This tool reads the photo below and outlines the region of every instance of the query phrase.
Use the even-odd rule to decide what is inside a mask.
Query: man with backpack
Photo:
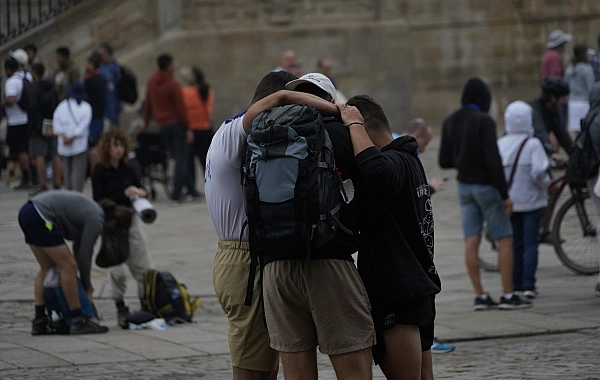
[[[6,142],[10,150],[10,155],[18,160],[22,173],[22,179],[20,185],[14,189],[28,189],[32,186],[30,180],[28,146],[29,144],[29,122],[28,113],[30,106],[29,101],[32,84],[26,77],[21,65],[13,57],[9,57],[4,62],[5,71],[8,78],[5,85],[5,98],[1,104],[4,108],[8,120],[7,125]]]
[[[316,379],[318,374],[316,348],[328,355],[339,379],[371,379],[371,348],[376,338],[367,295],[351,255],[358,250],[358,205],[347,196],[342,180],[352,180],[357,194],[363,190],[354,159],[349,133],[338,119],[321,115],[317,110],[293,101],[292,106],[270,109],[254,118],[252,106],[243,121],[245,126],[250,126],[248,143],[251,154],[244,165],[250,248],[252,254],[257,249],[261,263],[265,315],[271,347],[280,352],[286,379]],[[287,89],[315,95],[324,103],[314,107],[329,114],[337,114],[335,88],[329,79],[322,74],[310,73],[286,84]],[[346,195],[343,201],[340,191]]]
[[[108,44],[104,44],[100,47],[99,51],[102,57],[102,64],[100,67],[100,73],[104,78],[106,83],[105,104],[105,112],[104,110],[105,123],[111,126],[119,126],[119,115],[122,109],[121,103],[119,98],[120,74],[120,67],[113,57],[113,48]]]
[[[35,63],[32,67],[32,73],[34,80],[32,95],[32,108],[28,115],[30,119],[30,132],[29,151],[30,155],[35,161],[35,166],[38,174],[39,188],[35,193],[48,190],[46,174],[46,162],[51,160],[53,164],[53,175],[54,189],[60,188],[62,167],[60,159],[57,152],[57,137],[52,134],[49,130],[44,131],[44,124],[51,124],[54,112],[58,104],[58,94],[54,88],[51,81],[43,78],[45,68],[43,64],[39,63]]]

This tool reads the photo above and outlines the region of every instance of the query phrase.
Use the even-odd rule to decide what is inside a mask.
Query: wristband
[[[363,126],[363,127],[365,126],[363,122],[355,121],[356,122],[351,122],[347,124],[341,124],[345,127],[348,128],[352,125],[358,124]]]

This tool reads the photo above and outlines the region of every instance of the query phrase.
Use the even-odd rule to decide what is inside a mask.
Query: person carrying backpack
[[[122,110],[122,106],[119,97],[120,73],[120,66],[113,57],[113,48],[108,44],[104,44],[100,47],[99,51],[102,57],[102,64],[100,67],[100,73],[104,78],[106,82],[105,104],[104,115],[105,121],[111,126],[119,126],[119,115]]]
[[[20,185],[15,188],[16,190],[27,189],[31,187],[29,166],[30,166],[28,153],[29,133],[29,118],[27,113],[30,105],[24,103],[31,90],[31,82],[27,79],[26,74],[23,70],[23,65],[12,57],[8,57],[4,62],[4,66],[6,73],[9,77],[5,85],[5,97],[0,104],[4,109],[8,120],[7,125],[6,142],[9,147],[11,156],[18,160],[22,173],[22,179]]]
[[[43,78],[45,70],[44,64],[37,63],[32,66],[32,73],[34,81],[33,87],[32,108],[29,113],[30,123],[30,131],[31,137],[29,143],[29,154],[35,161],[36,169],[38,173],[39,187],[34,194],[43,191],[48,190],[46,174],[46,162],[51,160],[53,164],[53,184],[54,189],[60,188],[61,180],[62,166],[57,151],[57,137],[48,130],[44,130],[44,124],[49,125],[52,121],[54,112],[59,102],[58,95],[51,81]]]
[[[590,109],[583,122],[583,125],[587,127],[591,141],[594,154],[596,158],[600,158],[600,82],[596,82],[592,88],[590,96]],[[596,225],[600,227],[600,195],[593,191],[595,185],[599,178],[597,171],[594,176],[587,181],[588,188],[596,211]],[[600,273],[595,288],[595,295],[600,298]],[[599,245],[598,253],[599,257],[599,265],[600,263],[600,234],[597,234]]]
[[[349,132],[337,118],[325,116],[303,103],[274,108],[253,117],[251,107],[243,121],[245,127],[252,124],[247,141],[252,158],[242,167],[245,175],[250,250],[259,252],[265,316],[271,347],[280,352],[286,378],[312,378],[317,372],[316,349],[329,356],[339,378],[369,379],[371,372],[371,348],[375,342],[375,332],[368,297],[351,255],[358,250],[358,230],[359,218],[357,201],[341,195],[344,189],[341,180],[351,179],[358,195],[363,188],[355,161]],[[316,95],[321,100],[329,114],[337,114],[335,87],[326,76],[316,73],[309,73],[287,84],[286,89]]]

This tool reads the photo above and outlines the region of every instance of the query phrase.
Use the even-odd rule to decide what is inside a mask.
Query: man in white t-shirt
[[[21,99],[23,94],[23,82],[25,74],[21,66],[14,58],[10,57],[5,60],[4,65],[5,71],[8,78],[5,85],[5,97],[2,101],[7,119],[7,125],[6,142],[10,150],[10,155],[18,160],[22,171],[22,179],[21,184],[15,189],[26,189],[31,188],[29,168],[28,145],[29,144],[28,117],[27,112],[22,109],[18,103]]]
[[[262,111],[282,104],[307,104],[315,106],[311,101],[312,95],[288,91],[281,91],[274,97],[267,96],[286,88],[284,86],[297,77],[285,71],[268,73],[258,85],[250,109],[239,114],[223,123],[213,137],[206,159],[205,192],[207,207],[219,238],[218,247],[213,268],[213,284],[219,301],[229,321],[229,342],[233,371],[233,379],[276,379],[278,368],[278,353],[269,347],[269,338],[264,321],[259,279],[258,275],[254,276],[253,292],[250,306],[244,305],[248,284],[250,261],[250,254],[248,242],[248,230],[244,228],[246,217],[241,181],[241,156],[246,145],[247,133],[243,122],[246,117],[251,120]],[[260,271],[257,267],[255,275]]]

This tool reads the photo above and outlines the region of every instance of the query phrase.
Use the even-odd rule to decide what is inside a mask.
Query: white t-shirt
[[[8,78],[5,84],[5,98],[16,96],[17,103],[21,98],[23,87],[23,83],[24,71],[18,71]],[[7,118],[7,126],[13,126],[28,124],[28,116],[26,112],[22,110],[20,106],[16,103],[12,105],[5,107],[5,111]]]
[[[88,148],[89,125],[92,118],[92,109],[89,103],[83,100],[79,105],[75,99],[67,98],[59,103],[53,115],[53,131],[58,137],[57,151],[59,155],[70,157],[85,152]],[[60,135],[63,134],[67,137],[76,137],[71,144],[65,145]]]
[[[210,215],[219,239],[224,240],[239,240],[246,218],[243,192],[241,182],[241,156],[246,145],[247,135],[243,128],[242,120],[246,110],[233,118],[225,121],[216,132],[213,138],[207,154],[205,180],[205,198]],[[242,240],[248,241],[248,230],[246,226]]]

